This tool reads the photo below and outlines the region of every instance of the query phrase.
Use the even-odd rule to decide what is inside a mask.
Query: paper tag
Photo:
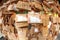
[[[16,15],[16,22],[27,21],[27,17],[25,16],[20,15]]]
[[[51,22],[49,22],[48,28],[50,28],[51,24]]]
[[[30,16],[30,22],[33,23],[40,23],[40,19],[39,18]]]
[[[3,18],[0,18],[0,24],[4,23],[3,22]]]
[[[56,31],[59,31],[59,25],[54,26],[56,27]]]
[[[9,5],[8,8],[8,10],[13,10],[13,5]]]
[[[57,36],[55,36],[54,39],[55,40],[57,39]]]
[[[40,20],[39,15],[35,14],[37,15],[31,14],[33,15],[29,15],[28,19],[29,17],[29,23],[40,23],[41,22],[41,18]]]
[[[36,29],[35,27],[34,32],[38,32],[39,31],[37,27]]]

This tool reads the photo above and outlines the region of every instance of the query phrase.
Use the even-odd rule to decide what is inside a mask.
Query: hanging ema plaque
[[[31,10],[31,9],[28,2],[17,1],[19,2],[16,4],[17,8],[22,9]]]

